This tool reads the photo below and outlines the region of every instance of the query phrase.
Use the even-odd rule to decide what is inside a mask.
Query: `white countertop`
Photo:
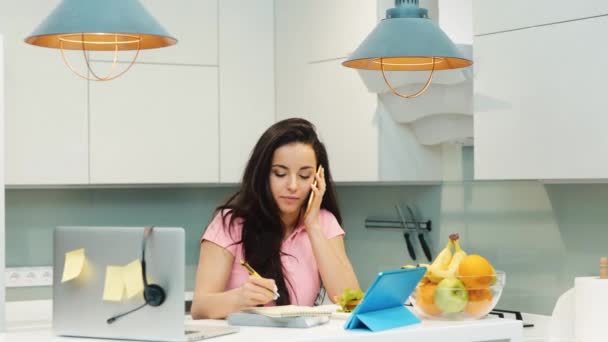
[[[522,313],[525,323],[530,323],[535,325],[532,327],[523,329],[525,342],[546,342],[547,330],[551,316],[526,313]]]
[[[514,320],[489,317],[490,318],[474,321],[424,321],[419,324],[377,333],[359,332],[343,330],[344,320],[331,320],[329,324],[307,329],[296,329],[253,327],[241,327],[240,333],[213,338],[213,341],[224,342],[249,341],[292,341],[296,340],[305,341],[403,341],[406,336],[413,341],[445,341],[448,334],[450,342],[463,342],[497,340],[498,335],[509,336],[514,331],[518,331],[520,322]],[[97,339],[83,338],[64,338],[54,336],[51,329],[52,313],[52,301],[11,302],[7,303],[7,331],[0,334],[0,342],[51,341],[89,342]],[[523,340],[519,340],[517,336],[513,337],[513,342],[543,342],[548,320],[547,316],[528,314],[524,314],[525,322],[534,324],[534,328],[523,328]],[[225,325],[227,321],[219,320],[200,320],[194,321],[186,317],[187,325]]]

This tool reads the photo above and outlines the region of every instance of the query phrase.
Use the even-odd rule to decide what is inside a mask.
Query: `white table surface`
[[[512,338],[512,342],[539,342],[544,341],[544,326],[546,326],[547,316],[524,314],[525,321],[535,324],[535,328],[524,328],[522,336],[521,321],[507,319],[491,318],[474,321],[424,321],[420,324],[374,333],[343,330],[344,320],[331,320],[328,324],[307,329],[270,328],[260,327],[242,327],[239,333],[214,338],[210,341],[227,342],[245,341],[249,342],[260,341],[266,342],[279,341],[373,341],[390,342],[394,341],[457,342],[465,342],[488,341]],[[29,302],[7,303],[7,331],[0,334],[0,342],[52,341],[73,342],[110,341],[106,339],[74,338],[58,337],[53,335],[51,325],[52,301],[31,301]],[[198,320],[194,321],[186,317],[186,325],[227,325],[225,320]]]

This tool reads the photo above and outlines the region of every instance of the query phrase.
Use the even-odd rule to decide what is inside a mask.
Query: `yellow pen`
[[[248,263],[242,260],[240,262],[241,264],[247,271],[250,275],[262,278]],[[274,295],[273,300],[279,299],[280,295],[277,290],[273,290]]]

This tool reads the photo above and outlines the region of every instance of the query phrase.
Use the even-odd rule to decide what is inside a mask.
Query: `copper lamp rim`
[[[141,42],[142,38],[136,35],[124,34],[116,34],[98,33],[92,34],[93,36],[98,35],[112,35],[116,37],[126,38],[129,40],[111,41],[90,41],[79,39],[71,39],[68,37],[80,37],[88,33],[76,33],[74,34],[68,34],[59,36],[58,39],[62,42],[66,43],[85,44],[92,44],[111,45],[116,44],[120,45],[125,44],[132,44]]]
[[[420,70],[428,70],[423,67],[428,66],[429,70],[434,63],[435,65],[435,70],[450,70],[468,67],[474,64],[472,60],[465,58],[449,56],[374,56],[371,57],[355,59],[351,59],[341,62],[343,66],[355,69],[370,70],[381,70],[381,65],[380,60],[384,59],[383,65],[390,67],[385,69],[388,71],[409,70],[413,67],[420,68]],[[434,58],[440,62],[436,63],[430,62],[416,63],[391,63],[391,60],[400,59],[431,59]],[[441,63],[444,61],[453,61],[458,65],[454,67],[450,67],[450,63]],[[404,68],[400,68],[401,65]]]
[[[79,50],[82,48],[71,48],[69,44],[75,45],[84,44],[88,46],[102,45],[106,46],[115,45],[124,46],[129,44],[134,45],[139,45],[139,47],[120,49],[121,50],[140,50],[160,48],[175,45],[178,41],[175,37],[161,35],[141,33],[123,32],[61,32],[57,33],[29,36],[24,39],[26,43],[40,47],[60,49],[63,43],[69,43],[62,48],[68,50],[72,49]],[[65,39],[65,37],[81,36],[79,35],[98,36],[115,36],[126,37],[132,40],[114,42],[106,40],[100,41],[80,41]],[[91,50],[95,50],[93,47]],[[100,50],[106,50],[105,48]],[[141,43],[145,41],[146,43]]]

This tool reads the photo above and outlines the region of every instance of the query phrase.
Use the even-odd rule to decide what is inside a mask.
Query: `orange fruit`
[[[486,314],[491,310],[492,302],[492,292],[488,287],[483,289],[476,289],[468,291],[469,296],[469,300],[467,304],[463,311],[470,315],[478,318]]]
[[[441,310],[435,305],[434,300],[434,294],[437,284],[430,282],[420,285],[416,288],[416,304],[418,308],[422,310],[426,314],[432,316],[436,316],[441,314]]]
[[[459,265],[458,274],[460,279],[468,289],[481,289],[486,288],[495,282],[495,270],[487,259],[479,255],[472,254],[465,256]]]

